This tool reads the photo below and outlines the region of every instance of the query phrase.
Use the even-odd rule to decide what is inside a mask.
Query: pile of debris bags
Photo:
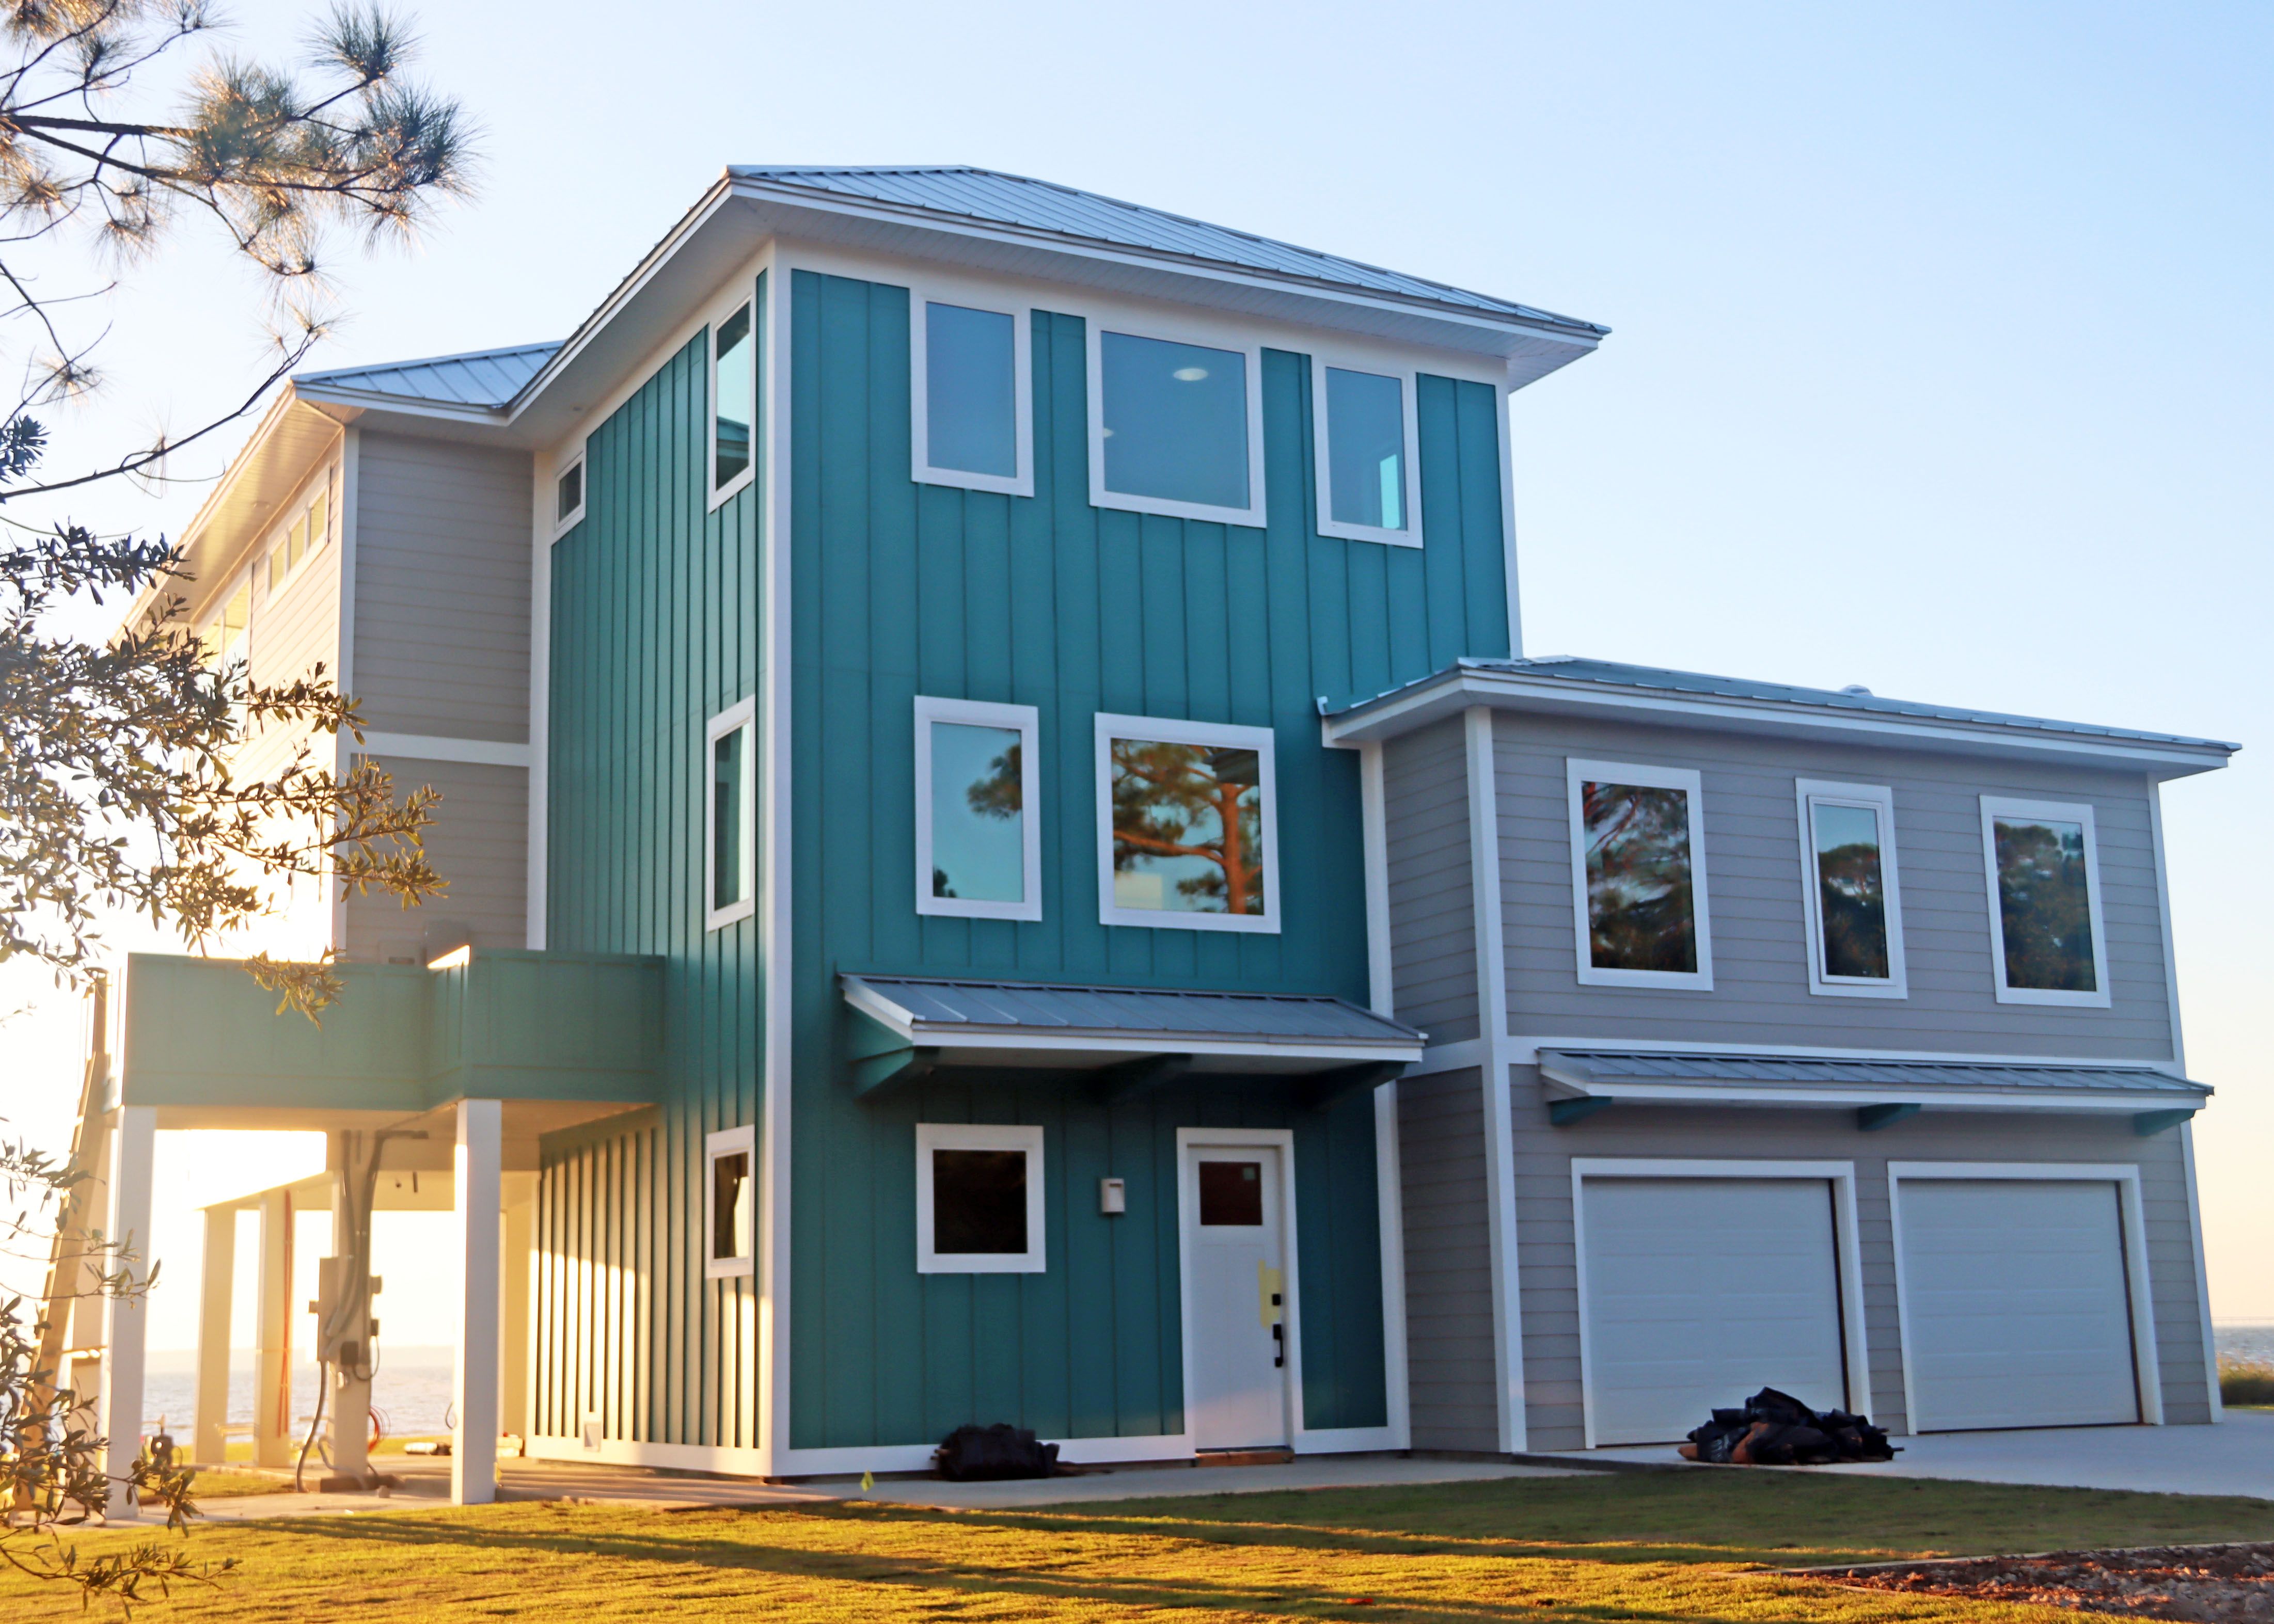
[[[1684,1459],[1710,1463],[1787,1465],[1892,1460],[1895,1452],[1885,1430],[1871,1425],[1868,1418],[1837,1410],[1816,1411],[1786,1393],[1765,1387],[1738,1409],[1715,1409],[1709,1422],[1690,1432],[1678,1452]]]
[[[990,1426],[961,1425],[950,1433],[933,1454],[934,1469],[939,1476],[952,1481],[982,1481],[1052,1477],[1058,1470],[1057,1443],[1039,1443],[1035,1432],[1000,1423]]]

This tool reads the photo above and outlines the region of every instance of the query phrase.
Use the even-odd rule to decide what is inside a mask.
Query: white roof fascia
[[[1902,748],[1952,750],[1962,753],[2068,757],[2112,767],[2159,767],[2168,778],[2224,768],[2231,753],[2220,747],[2062,733],[2024,726],[1856,711],[1822,713],[1789,703],[1660,690],[1647,690],[1464,669],[1321,723],[1329,746],[1348,746],[1402,735],[1478,704],[1508,710],[1599,716],[1607,711],[1626,713],[1635,720],[1704,721],[1740,731],[1804,734]]]
[[[2133,1094],[2105,1090],[2018,1089],[1962,1086],[1922,1087],[1894,1084],[1879,1089],[1854,1086],[1659,1083],[1618,1079],[1582,1085],[1555,1075],[1552,1098],[1593,1098],[1657,1103],[1722,1103],[1852,1107],[1879,1102],[1909,1103],[1943,1109],[2097,1110],[2127,1112],[2207,1106],[2209,1096],[2187,1096],[2171,1090]]]

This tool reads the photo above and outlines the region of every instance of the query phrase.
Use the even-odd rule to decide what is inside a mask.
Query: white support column
[[[1484,1053],[1482,1098],[1489,1246],[1501,1448],[1514,1454],[1527,1450],[1528,1440],[1514,1167],[1513,1115],[1510,1085],[1513,1047],[1509,1034],[1505,939],[1502,920],[1493,711],[1477,705],[1465,714],[1479,1022]]]
[[[140,1448],[146,1365],[147,1299],[139,1294],[106,1298],[101,1425],[107,1442],[105,1472],[112,1479],[110,1520],[131,1519],[134,1511],[124,1503],[123,1485]],[[131,1267],[136,1282],[147,1281],[151,1269],[151,1199],[154,1165],[155,1107],[123,1105],[117,1112],[109,1143],[105,1240],[128,1246],[137,1254]]]
[[[259,1210],[258,1352],[253,1407],[254,1463],[266,1468],[282,1468],[291,1463],[293,1418],[290,1384],[290,1297],[292,1259],[292,1209],[289,1192],[275,1189],[264,1194]]]
[[[220,1466],[224,1461],[230,1363],[230,1327],[236,1255],[237,1209],[233,1207],[206,1209],[197,1366],[195,1417],[191,1457],[199,1463]]]
[[[456,1105],[456,1208],[463,1265],[459,1341],[454,1395],[457,1420],[452,1452],[452,1501],[457,1504],[487,1504],[495,1500],[501,1327],[501,1103],[495,1100],[463,1100]]]

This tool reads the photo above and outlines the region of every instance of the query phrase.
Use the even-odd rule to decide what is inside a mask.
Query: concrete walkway
[[[1010,1509],[1162,1497],[1487,1481],[1524,1477],[1555,1477],[1578,1475],[1570,1470],[1502,1462],[1410,1458],[1386,1454],[1302,1457],[1285,1464],[1231,1467],[1176,1466],[1125,1469],[1076,1477],[991,1483],[955,1484],[925,1478],[879,1480],[867,1495],[860,1494],[855,1479],[848,1497],[926,1507]]]
[[[2215,1426],[2121,1426],[1934,1433],[1895,1440],[1901,1451],[1894,1462],[1771,1470],[1939,1478],[2005,1484],[2196,1494],[2238,1495],[2274,1500],[2274,1412],[2232,1411]],[[1653,1464],[1682,1464],[1670,1445],[1593,1450],[1572,1458]]]

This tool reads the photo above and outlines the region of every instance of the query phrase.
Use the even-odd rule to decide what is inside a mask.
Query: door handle
[[[1285,1360],[1284,1325],[1275,1323],[1271,1327],[1275,1343],[1275,1368],[1284,1368]]]

